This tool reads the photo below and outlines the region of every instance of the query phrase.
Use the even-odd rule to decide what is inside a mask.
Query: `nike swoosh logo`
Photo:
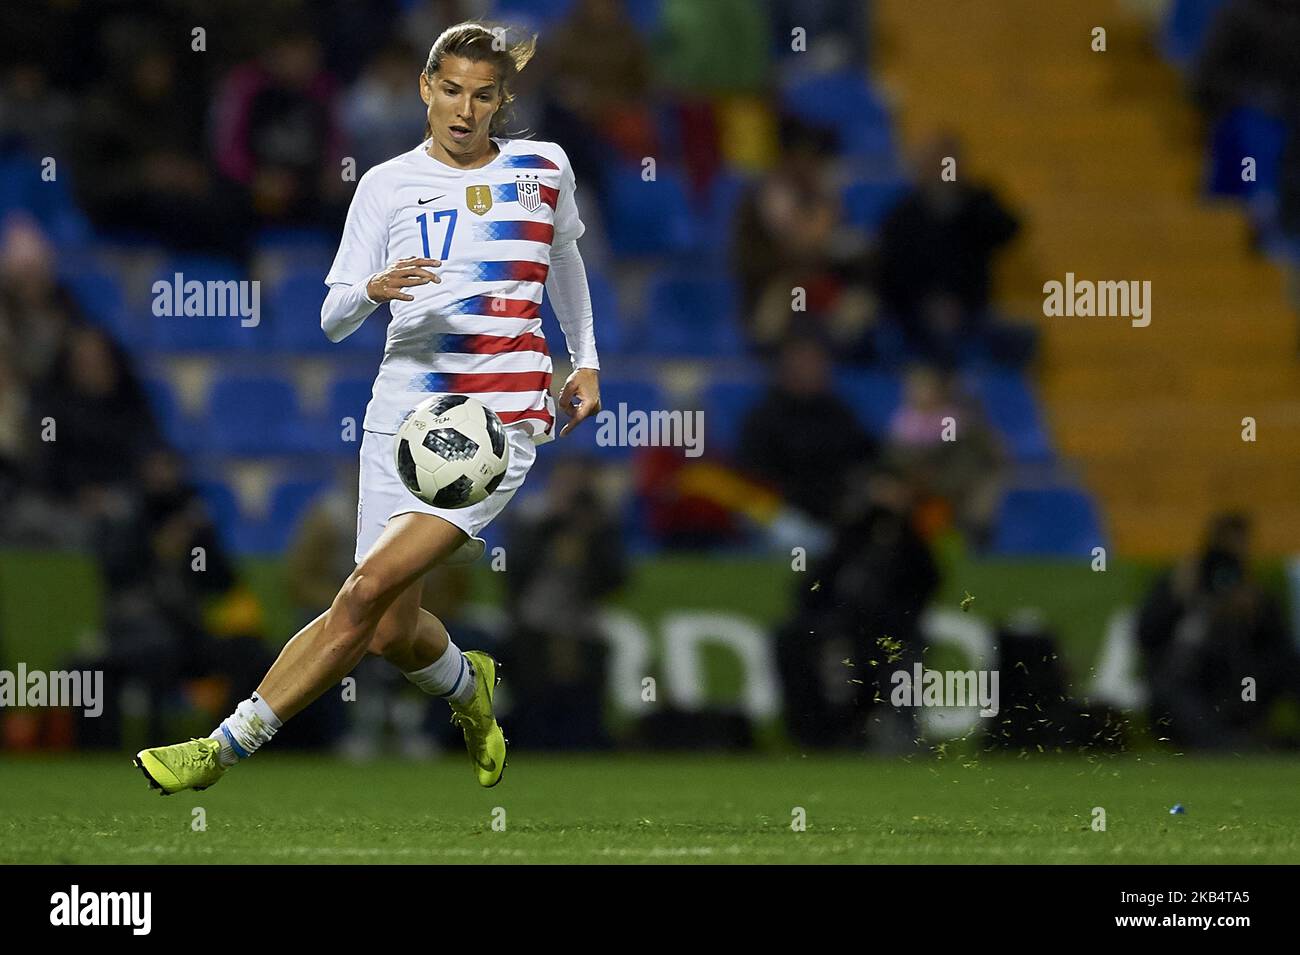
[[[422,199],[418,200],[418,204],[422,205],[442,198],[446,195],[442,194],[443,195],[436,196],[429,199]]]

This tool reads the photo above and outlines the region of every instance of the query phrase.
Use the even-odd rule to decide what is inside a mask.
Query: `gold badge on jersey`
[[[493,203],[490,185],[471,185],[466,188],[466,203],[469,211],[481,216],[491,209]]]

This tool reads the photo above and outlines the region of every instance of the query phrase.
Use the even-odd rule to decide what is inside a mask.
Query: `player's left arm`
[[[559,434],[563,437],[589,416],[601,410],[598,372],[599,364],[594,335],[594,319],[585,267],[576,242],[585,230],[578,213],[575,180],[566,156],[560,151],[562,169],[561,186],[556,208],[554,236],[546,285],[546,289],[566,339],[573,371],[566,381],[558,400],[559,407],[569,419]]]

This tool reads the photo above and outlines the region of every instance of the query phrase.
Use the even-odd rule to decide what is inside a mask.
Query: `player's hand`
[[[560,432],[560,437],[564,436],[589,416],[601,410],[598,375],[597,369],[580,368],[574,370],[567,379],[558,400],[559,407],[570,419]]]
[[[406,301],[413,301],[415,297],[403,291],[405,288],[440,282],[440,278],[428,269],[442,265],[441,260],[419,257],[408,257],[399,260],[385,269],[372,275],[366,286],[367,294],[371,300],[380,303],[393,300]]]

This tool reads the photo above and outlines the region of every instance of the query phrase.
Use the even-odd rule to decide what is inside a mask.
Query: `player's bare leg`
[[[329,609],[305,627],[289,641],[253,696],[241,704],[209,739],[141,751],[134,760],[151,782],[166,794],[188,788],[201,789],[213,784],[238,758],[245,758],[270,739],[285,720],[291,718],[349,673],[366,653],[378,627],[391,605],[434,565],[457,549],[467,538],[461,530],[434,515],[411,513],[394,517],[367,556],[349,576]],[[437,637],[431,629],[428,638],[414,645],[419,649]]]
[[[381,621],[393,603],[439,561],[451,554],[467,539],[463,531],[437,516],[410,512],[393,518],[369,553],[347,579],[329,610],[290,639],[256,691],[281,721],[291,718],[353,670],[367,651]]]
[[[368,649],[370,653],[380,655],[403,672],[405,677],[427,694],[447,700],[453,711],[453,720],[461,727],[478,782],[485,787],[496,786],[505,769],[506,740],[495,718],[493,703],[495,686],[498,681],[496,660],[482,651],[460,651],[438,618],[421,606],[423,583],[418,580],[394,600],[377,627]]]

